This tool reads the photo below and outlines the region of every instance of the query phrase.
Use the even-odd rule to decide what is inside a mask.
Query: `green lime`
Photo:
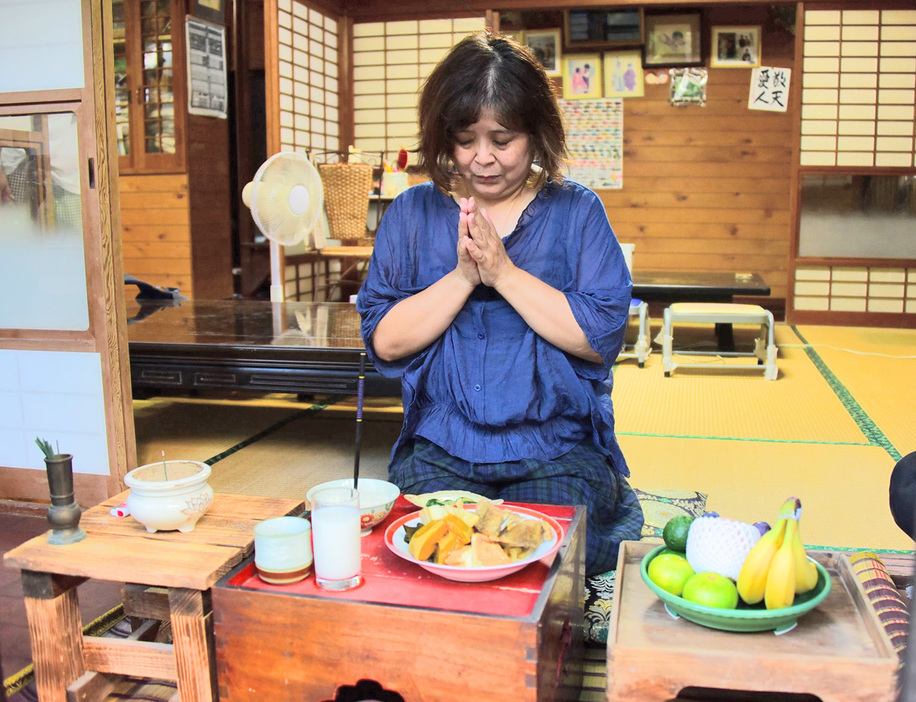
[[[686,552],[687,538],[690,527],[695,518],[688,515],[681,515],[671,518],[666,524],[663,531],[663,539],[668,548],[682,553]]]
[[[653,558],[647,569],[647,574],[652,582],[662,589],[676,596],[680,596],[685,583],[694,575],[694,571],[687,561],[685,556],[671,552],[669,553],[662,553]]]

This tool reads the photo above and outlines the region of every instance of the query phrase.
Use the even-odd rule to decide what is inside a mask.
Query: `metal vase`
[[[78,526],[81,516],[81,509],[74,499],[72,460],[72,454],[58,454],[51,458],[45,458],[50,494],[51,505],[47,511],[47,518],[52,528],[47,537],[47,543],[54,545],[65,545],[78,542],[87,537],[86,532]]]

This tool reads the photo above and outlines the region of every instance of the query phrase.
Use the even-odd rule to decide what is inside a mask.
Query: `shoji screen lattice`
[[[914,101],[916,97],[916,10],[812,10],[805,13],[801,141],[801,166],[842,166],[909,167],[914,165]]]
[[[339,92],[338,25],[336,20],[293,0],[278,0],[278,32],[280,117],[280,138],[282,150],[339,150]]]
[[[484,17],[472,18],[360,23],[354,25],[353,54],[355,143],[357,147],[367,151],[395,153],[400,147],[415,148],[417,139],[416,109],[419,89],[426,77],[451,46],[469,33],[485,29]]]

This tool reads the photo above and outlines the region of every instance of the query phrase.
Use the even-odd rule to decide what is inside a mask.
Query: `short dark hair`
[[[429,175],[437,187],[447,192],[451,179],[451,165],[458,132],[479,120],[483,109],[490,108],[499,123],[510,129],[525,133],[529,136],[534,155],[544,177],[558,181],[562,179],[560,171],[566,159],[566,140],[563,120],[553,87],[542,66],[530,50],[510,38],[487,32],[471,34],[455,45],[433,70],[422,87],[419,102],[419,130],[418,167]]]

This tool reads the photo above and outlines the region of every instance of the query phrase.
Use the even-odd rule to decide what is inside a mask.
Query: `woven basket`
[[[367,217],[368,201],[372,188],[373,169],[371,165],[359,163],[338,163],[336,164],[321,164],[318,168],[322,181],[331,237],[340,240],[342,245],[368,245],[373,243],[373,237],[367,235]]]

